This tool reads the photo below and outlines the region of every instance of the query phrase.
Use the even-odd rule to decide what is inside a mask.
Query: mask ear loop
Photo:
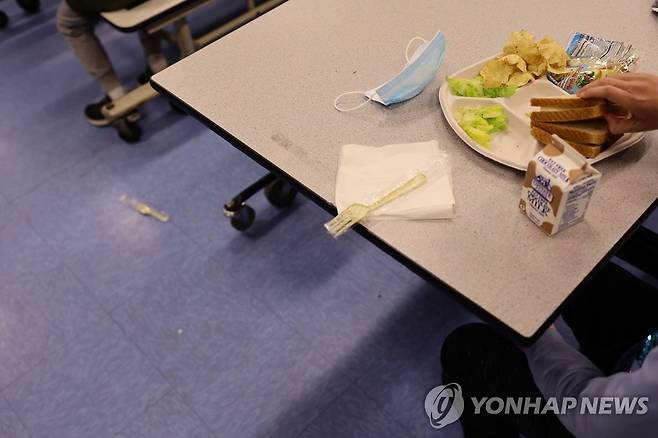
[[[417,36],[410,40],[405,50],[405,58],[408,65],[411,61],[408,53],[411,46],[415,41],[421,41],[424,43],[428,43],[426,42],[428,41],[421,37]]]
[[[341,112],[350,112],[358,109],[364,106],[370,102],[372,98],[362,91],[351,91],[342,94],[337,97],[334,102],[335,109]],[[349,95],[353,95],[356,94],[363,95],[367,100],[353,107],[347,108],[340,108],[338,105],[338,101],[343,97]]]

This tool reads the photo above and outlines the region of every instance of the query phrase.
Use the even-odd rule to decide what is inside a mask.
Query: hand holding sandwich
[[[621,134],[627,132],[638,132],[658,129],[658,76],[642,73],[626,73],[597,80],[584,87],[578,94],[579,97],[587,99],[602,98],[622,107],[630,112],[630,116],[625,118],[609,114],[605,116],[608,123],[610,132],[614,134]]]

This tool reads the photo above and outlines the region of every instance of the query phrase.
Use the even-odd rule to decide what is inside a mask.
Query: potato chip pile
[[[484,87],[491,88],[506,86],[522,86],[544,74],[548,71],[555,74],[560,74],[568,72],[567,65],[569,58],[564,49],[553,38],[547,37],[536,43],[534,35],[524,30],[513,32],[503,49],[503,54],[485,65],[480,72],[484,80]]]

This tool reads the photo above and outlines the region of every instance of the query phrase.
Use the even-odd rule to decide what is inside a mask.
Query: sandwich
[[[531,105],[540,107],[540,111],[535,111],[530,114],[531,122],[531,134],[542,143],[548,143],[552,134],[558,135],[587,158],[594,158],[604,150],[618,140],[622,136],[610,134],[604,115],[609,114],[622,115],[623,111],[620,107],[613,105],[602,99],[583,99],[576,97],[560,97],[531,98]]]

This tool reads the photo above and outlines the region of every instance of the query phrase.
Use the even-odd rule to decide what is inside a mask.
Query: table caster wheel
[[[235,210],[230,212],[225,208],[225,215],[230,217],[231,224],[236,230],[243,231],[249,228],[253,223],[255,219],[255,213],[254,209],[247,205],[243,203]]]
[[[29,13],[35,13],[39,10],[40,6],[40,0],[17,0],[18,5],[24,10]]]
[[[276,179],[264,189],[265,196],[272,205],[278,208],[284,208],[290,206],[293,202],[298,192],[289,184],[280,179]]]
[[[8,17],[4,12],[0,12],[0,29],[7,27],[8,23]]]
[[[121,119],[115,123],[115,128],[117,129],[118,135],[122,140],[128,143],[134,143],[138,142],[141,138],[142,132],[140,126],[136,122],[132,122],[126,119]]]

